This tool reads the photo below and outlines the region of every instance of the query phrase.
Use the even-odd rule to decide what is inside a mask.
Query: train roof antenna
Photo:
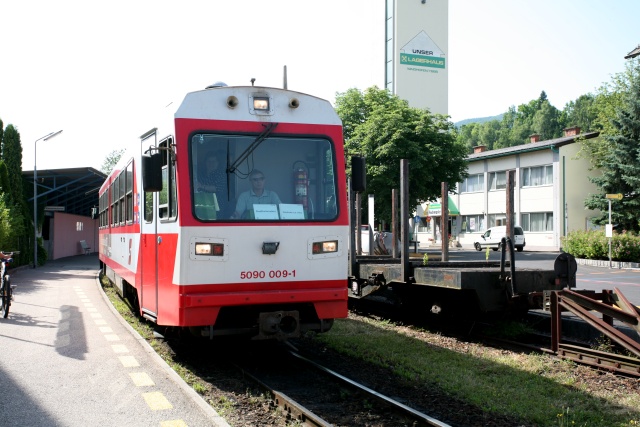
[[[284,65],[283,83],[283,89],[287,90],[288,89],[287,80],[287,67],[288,66]]]
[[[254,86],[254,83],[256,79],[255,78],[251,78],[251,81],[250,79],[252,86]]]

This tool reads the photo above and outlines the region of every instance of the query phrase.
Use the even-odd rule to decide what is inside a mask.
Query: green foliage
[[[625,71],[615,74],[610,81],[603,84],[597,91],[588,109],[592,125],[589,129],[595,131],[599,131],[601,136],[612,135],[617,133],[614,123],[612,119],[616,117],[618,111],[623,108],[625,94],[629,92],[633,80],[637,78],[638,71],[638,60],[633,60],[626,63],[625,67]],[[608,168],[607,156],[611,148],[611,141],[605,138],[585,140],[582,144],[582,155],[589,159],[593,168]]]
[[[609,260],[609,240],[603,231],[572,231],[565,236],[561,237],[562,247],[564,251],[578,258],[590,259]],[[616,261],[629,262],[640,262],[640,236],[632,232],[624,231],[620,233],[614,232],[611,241],[611,259]]]
[[[109,174],[120,159],[123,154],[124,154],[125,150],[121,149],[119,150],[114,150],[109,153],[105,159],[101,167],[101,171],[106,174]]]
[[[11,216],[10,211],[6,203],[7,198],[7,194],[3,193],[0,193],[0,250],[9,250],[9,242],[11,235]]]
[[[628,65],[627,72],[624,76],[626,80],[617,84],[624,89],[619,99],[617,93],[610,96],[621,102],[615,106],[615,115],[610,117],[610,126],[602,139],[604,141],[601,147],[592,146],[592,155],[597,156],[595,163],[601,167],[601,173],[589,179],[600,188],[600,193],[590,195],[585,201],[585,205],[588,209],[601,211],[600,215],[593,218],[593,223],[602,225],[608,222],[608,201],[603,195],[610,193],[622,193],[625,197],[620,201],[615,202],[612,211],[612,222],[616,224],[622,229],[639,232],[640,226],[637,214],[640,208],[640,195],[637,190],[640,186],[640,154],[637,149],[640,141],[640,63],[636,61],[633,65]]]
[[[9,180],[9,187],[4,189],[4,191],[11,194],[11,198],[14,204],[19,200],[22,194],[22,149],[20,135],[14,126],[10,124],[5,130],[2,148],[2,159],[7,168]]]
[[[460,127],[457,138],[457,142],[467,147],[469,153],[473,151],[473,147],[481,145],[486,146],[488,150],[510,147],[524,144],[528,142],[531,134],[539,134],[542,141],[562,136],[562,129],[568,125],[576,125],[579,118],[583,124],[589,122],[582,116],[591,117],[583,111],[588,105],[588,97],[584,100],[577,101],[566,107],[567,111],[560,111],[549,103],[546,93],[542,91],[538,99],[531,100],[528,104],[522,104],[517,107],[512,106],[503,114],[501,121],[496,120],[481,122],[474,122],[466,124]],[[576,114],[576,105],[580,108]]]
[[[18,265],[28,264],[31,259],[29,255],[32,251],[31,240],[28,236],[32,236],[32,227],[24,189],[21,166],[22,162],[22,150],[19,133],[13,125],[8,125],[6,129],[2,129],[2,123],[0,119],[0,141],[2,149],[2,155],[0,161],[0,196],[2,200],[0,204],[0,250],[11,251],[20,251],[21,255],[16,260]]]
[[[377,204],[377,220],[391,221],[391,211],[391,190],[400,186],[400,159],[409,159],[409,206],[414,206],[425,200],[434,200],[441,195],[441,182],[447,182],[450,188],[455,188],[456,183],[462,181],[466,175],[466,148],[455,141],[453,125],[444,115],[432,114],[428,111],[409,107],[408,103],[387,91],[374,86],[363,92],[353,88],[344,93],[338,94],[336,98],[336,109],[343,122],[343,129],[345,140],[345,151],[347,156],[360,155],[365,156],[367,165],[367,193],[373,194],[382,202]]]

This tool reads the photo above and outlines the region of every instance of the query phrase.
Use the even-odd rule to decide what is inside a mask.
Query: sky
[[[108,2],[71,0],[22,0],[3,3],[0,30],[0,116],[5,126],[12,123],[20,132],[23,151],[23,170],[86,167],[100,169],[109,153],[138,143],[138,137],[153,127],[158,111],[177,106],[186,93],[199,90],[219,80],[231,85],[248,85],[253,77],[257,86],[283,87],[283,66],[287,67],[288,88],[334,101],[336,94],[352,88],[384,87],[384,0],[232,0],[113,0]],[[566,103],[595,90],[625,68],[625,55],[640,44],[640,0],[449,0],[449,113],[452,121],[496,115],[538,97],[544,89],[551,104],[562,110]],[[59,129],[64,131],[51,140],[35,142],[40,138]]]

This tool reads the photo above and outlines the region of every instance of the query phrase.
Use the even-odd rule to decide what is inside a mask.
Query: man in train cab
[[[265,177],[262,171],[255,169],[250,173],[249,178],[251,185],[251,189],[240,194],[236,205],[236,209],[232,217],[236,219],[248,217],[253,208],[253,204],[272,204],[279,205],[281,202],[277,194],[273,191],[265,189]]]
[[[226,175],[220,167],[221,159],[220,161],[221,153],[210,152],[206,155],[204,164],[200,166],[200,170],[198,171],[197,180],[195,186],[197,192],[203,192],[215,194],[218,213],[219,218],[228,215],[227,208],[228,203],[227,188],[226,184],[227,180]]]

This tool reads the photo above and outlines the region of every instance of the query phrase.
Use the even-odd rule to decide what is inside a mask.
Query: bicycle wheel
[[[3,318],[7,318],[9,313],[9,309],[11,301],[11,289],[9,284],[7,280],[5,279],[2,284],[0,291],[1,297],[1,314]]]

